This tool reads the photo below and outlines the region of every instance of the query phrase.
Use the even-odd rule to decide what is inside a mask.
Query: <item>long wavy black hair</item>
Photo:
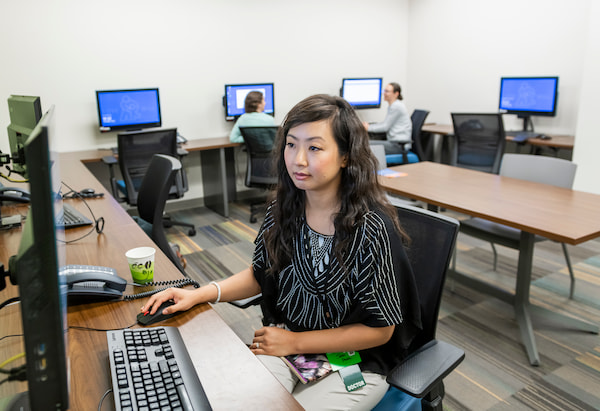
[[[347,157],[347,166],[343,168],[339,192],[341,208],[334,218],[335,237],[334,244],[334,253],[340,263],[344,261],[344,250],[348,249],[356,226],[368,211],[378,209],[386,213],[394,223],[397,230],[403,235],[394,207],[389,203],[377,179],[377,161],[369,146],[368,134],[353,108],[341,97],[320,94],[308,97],[294,106],[286,116],[278,132],[274,146],[274,165],[278,178],[278,184],[274,194],[275,200],[272,204],[274,224],[265,234],[266,246],[271,259],[270,273],[277,273],[290,263],[293,250],[293,241],[300,229],[305,211],[305,191],[297,188],[290,177],[285,164],[284,153],[287,135],[290,129],[302,124],[324,120],[328,121],[339,150],[339,155]]]

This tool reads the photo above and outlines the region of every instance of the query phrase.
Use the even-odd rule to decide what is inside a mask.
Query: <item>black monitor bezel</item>
[[[536,116],[555,117],[557,112],[558,100],[559,76],[501,76],[500,83],[498,106],[499,111],[504,114],[514,114],[521,118],[532,116]],[[502,103],[504,80],[547,80],[550,79],[556,80],[553,99],[553,111],[520,110],[502,108]]]
[[[148,128],[162,127],[162,111],[160,101],[159,87],[150,87],[148,88],[115,89],[99,90],[95,90],[99,129],[101,132],[118,131],[122,130],[129,131],[138,130]],[[125,125],[113,126],[104,126],[102,122],[102,115],[100,109],[100,94],[105,93],[130,92],[136,92],[139,91],[156,91],[158,114],[159,119],[155,122],[139,123],[133,123]]]
[[[224,85],[224,90],[223,103],[225,114],[225,121],[234,121],[238,119],[241,115],[230,115],[228,112],[228,104],[227,91],[228,87],[245,87],[266,86],[270,86],[272,89],[272,100],[273,110],[271,113],[267,112],[264,113],[275,117],[275,91],[273,82],[258,82],[254,83],[249,83],[227,84]]]
[[[50,142],[52,130],[54,107],[52,106],[42,117],[25,143],[25,151],[30,170],[29,180],[31,204],[21,238],[18,254],[10,258],[9,263],[11,274],[18,284],[25,346],[29,403],[32,409],[42,409],[65,410],[69,409],[69,370],[67,356],[68,334],[66,315],[66,283],[64,277],[60,272],[61,257],[57,238],[64,237],[64,231],[57,230],[55,223],[55,214],[61,201],[57,191],[59,187],[58,165],[55,161],[56,153],[51,152]]]
[[[380,108],[383,99],[382,97],[383,81],[383,77],[348,77],[342,79],[342,85],[340,88],[340,97],[344,98],[344,90],[346,81],[361,80],[379,80],[380,84],[379,93],[379,104],[354,104],[346,100],[353,108],[358,109],[367,109]]]

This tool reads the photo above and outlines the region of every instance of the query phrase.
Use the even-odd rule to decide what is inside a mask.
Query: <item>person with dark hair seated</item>
[[[194,290],[171,288],[151,297],[141,309],[153,314],[164,301],[173,300],[175,304],[163,310],[164,314],[186,310],[197,304],[240,300],[262,293],[263,328],[256,330],[250,349],[306,410],[329,410],[334,409],[371,410],[389,390],[385,375],[403,358],[398,346],[406,349],[421,326],[420,307],[414,274],[402,243],[405,236],[395,208],[390,204],[376,176],[377,162],[369,146],[368,135],[352,106],[339,96],[315,95],[303,100],[291,109],[278,132],[274,149],[278,183],[255,242],[254,257],[248,268],[220,282],[214,282]],[[322,354],[317,357],[324,358],[326,353],[337,353],[336,357],[354,357],[360,362],[344,369],[359,379],[350,381],[340,372],[317,372],[319,378],[305,384],[306,376],[299,377],[281,357],[295,355]],[[321,365],[324,360],[310,361]]]
[[[247,94],[245,101],[245,113],[239,117],[230,133],[230,141],[236,143],[243,143],[244,140],[239,129],[240,127],[263,126],[275,126],[273,117],[263,112],[266,104],[262,93],[258,91],[252,91]]]
[[[386,140],[371,140],[370,144],[379,144],[384,146],[386,155],[391,154],[400,154],[405,150],[411,149],[412,133],[412,124],[410,116],[404,103],[401,91],[401,86],[397,83],[393,82],[386,85],[384,89],[384,99],[389,105],[387,114],[383,122],[375,123],[371,123],[363,122],[364,127],[371,133],[386,133]]]

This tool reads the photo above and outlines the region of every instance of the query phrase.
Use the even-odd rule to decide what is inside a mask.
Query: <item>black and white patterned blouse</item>
[[[333,236],[328,236],[315,232],[303,221],[299,235],[294,239],[292,262],[275,276],[267,274],[269,259],[264,242],[264,233],[274,224],[270,207],[255,242],[253,265],[254,274],[262,289],[264,322],[268,324],[285,324],[291,331],[301,331],[334,328],[344,325],[358,323],[373,327],[398,325],[404,322],[402,309],[410,305],[401,300],[401,285],[407,282],[400,276],[407,275],[410,279],[409,283],[414,286],[412,272],[398,234],[393,228],[392,223],[385,214],[373,211],[368,212],[357,227],[345,258],[346,273],[332,251]],[[360,353],[363,360],[361,368],[383,373],[387,372],[389,358],[370,358],[369,352],[376,353],[382,346]]]

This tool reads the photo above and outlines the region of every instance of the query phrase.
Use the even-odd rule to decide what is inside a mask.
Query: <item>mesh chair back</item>
[[[415,109],[411,115],[412,127],[412,149],[419,158],[419,161],[426,161],[426,152],[425,148],[423,144],[421,130],[429,113],[427,110],[423,110]]]
[[[455,147],[451,163],[456,166],[498,174],[506,142],[506,138],[501,114],[495,113],[465,114],[451,113],[455,137]]]
[[[175,179],[182,167],[180,162],[177,158],[170,156],[157,154],[152,157],[148,167],[139,187],[137,208],[139,216],[145,221],[152,224],[152,239],[157,245],[169,258],[178,268],[183,273],[185,273],[180,261],[171,248],[165,234],[163,223],[163,216],[166,202],[169,197],[170,188],[173,184]]]
[[[123,132],[118,134],[118,160],[125,187],[127,202],[131,205],[137,205],[138,191],[147,169],[154,154],[163,154],[175,157],[177,156],[177,128],[171,128],[169,129],[157,129]],[[173,197],[181,197],[187,189],[184,178],[180,172],[175,183],[170,189],[170,195]]]
[[[409,353],[435,338],[438,317],[444,283],[458,233],[459,223],[456,219],[413,206],[397,204],[396,207],[401,225],[410,238],[410,242],[405,246],[415,277],[417,289],[421,307],[421,318],[423,329],[413,340],[409,349]]]
[[[248,158],[245,185],[249,187],[269,188],[277,183],[276,173],[274,172],[272,151],[278,128],[278,126],[265,126],[263,127],[240,127],[240,131],[244,139],[247,150]]]

